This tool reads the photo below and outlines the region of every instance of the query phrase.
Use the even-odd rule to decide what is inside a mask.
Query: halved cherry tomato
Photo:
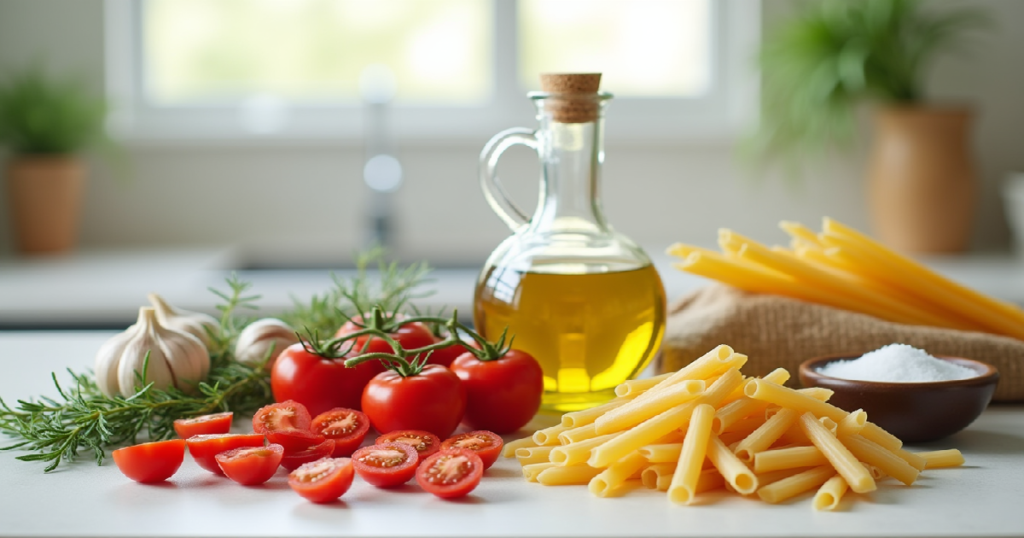
[[[382,433],[408,429],[425,430],[443,438],[449,437],[462,419],[466,408],[466,393],[459,378],[451,371],[441,366],[428,364],[418,374],[403,377],[393,370],[379,374],[367,385],[362,397],[362,410],[366,413],[375,429]]]
[[[296,452],[304,450],[312,446],[320,444],[325,440],[325,436],[308,430],[288,429],[289,430],[270,431],[266,433],[269,442],[281,445],[284,449],[286,454],[290,454]]]
[[[380,436],[375,440],[375,444],[379,445],[392,442],[407,444],[416,449],[420,461],[431,455],[441,449],[441,442],[439,437],[429,432],[421,430],[398,430]]]
[[[496,434],[492,432],[484,430],[480,430],[456,435],[444,441],[441,446],[441,450],[453,449],[464,449],[476,452],[481,459],[485,470],[492,466],[497,459],[501,451],[503,444],[502,438]]]
[[[180,419],[174,421],[174,427],[175,431],[180,438],[185,439],[197,435],[225,433],[229,432],[232,425],[233,417],[233,412],[224,412],[220,413],[204,415],[192,418]]]
[[[362,412],[351,409],[341,408],[336,408],[316,416],[312,421],[311,430],[335,441],[335,447],[332,456],[336,458],[350,456],[361,445],[369,430],[370,424],[369,419]]]
[[[280,464],[284,453],[283,446],[276,444],[270,444],[264,447],[247,447],[234,449],[218,454],[215,458],[218,464],[228,478],[242,485],[257,485],[265,483],[274,475]]]
[[[311,421],[310,413],[301,403],[291,400],[281,402],[268,405],[261,408],[255,413],[252,420],[254,432],[264,434],[271,431],[294,430],[303,430],[308,431]]]
[[[519,350],[511,349],[503,356],[494,360],[482,361],[469,352],[457,358],[450,368],[463,382],[467,396],[467,408],[463,421],[472,428],[491,431],[502,434],[515,432],[528,423],[539,409],[544,388],[543,372],[539,364],[531,355]]]
[[[124,475],[133,480],[142,483],[153,483],[165,480],[174,474],[182,464],[186,445],[184,440],[180,439],[145,443],[114,450],[112,454],[115,464]]]
[[[416,450],[410,445],[399,443],[387,443],[360,448],[354,453],[352,458],[356,473],[367,482],[379,488],[385,488],[397,486],[408,482],[415,474],[419,459]]]
[[[289,486],[301,496],[315,503],[323,503],[330,502],[339,498],[349,489],[353,481],[353,466],[350,458],[333,458],[325,457],[312,462],[306,463],[291,472],[288,479]]]
[[[417,481],[423,489],[441,498],[454,498],[464,496],[474,489],[479,483],[484,469],[482,460],[475,452],[464,449],[444,449],[431,456],[421,464],[417,470],[416,477]]]
[[[210,434],[208,435],[198,435],[185,440],[189,452],[194,460],[201,468],[219,475],[224,475],[216,460],[216,455],[233,449],[247,447],[262,447],[265,443],[265,436],[261,434]]]
[[[330,439],[326,439],[322,443],[310,447],[301,451],[290,453],[286,453],[282,459],[281,466],[290,471],[295,469],[304,464],[330,456],[333,452],[334,448],[334,441]]]

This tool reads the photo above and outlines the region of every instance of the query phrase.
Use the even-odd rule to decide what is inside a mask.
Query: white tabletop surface
[[[441,501],[411,485],[389,491],[376,489],[358,480],[340,503],[318,506],[305,501],[289,490],[281,473],[263,487],[244,488],[200,469],[188,457],[179,472],[166,484],[150,486],[133,483],[119,473],[110,462],[98,467],[86,456],[79,462],[44,475],[42,464],[16,461],[13,453],[0,453],[0,536],[482,536],[1022,536],[1024,530],[1024,406],[994,406],[964,432],[922,449],[957,447],[964,452],[968,464],[962,468],[927,471],[913,488],[886,481],[870,496],[851,495],[836,513],[814,512],[807,496],[776,507],[722,493],[708,493],[698,506],[672,506],[662,494],[638,488],[619,498],[597,499],[582,486],[550,488],[524,482],[515,461],[500,459],[470,496],[458,501]],[[35,333],[0,333],[0,394],[7,402],[44,393],[52,395],[49,372],[89,367],[95,350],[110,333]]]

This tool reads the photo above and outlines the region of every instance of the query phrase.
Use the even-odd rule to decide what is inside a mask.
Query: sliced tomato
[[[330,456],[333,452],[334,448],[334,441],[330,439],[326,439],[321,443],[300,451],[291,453],[286,453],[282,459],[281,466],[290,471],[294,470],[304,464]]]
[[[219,466],[227,477],[236,482],[243,485],[258,485],[267,482],[275,473],[280,465],[284,452],[283,446],[276,444],[270,444],[266,446],[238,448],[218,454],[215,458]]]
[[[289,486],[301,496],[315,503],[324,503],[334,501],[343,495],[351,486],[354,474],[352,460],[348,458],[323,458],[304,464],[291,472],[288,480]]]
[[[416,474],[417,481],[423,489],[441,498],[454,498],[464,496],[470,492],[479,484],[484,468],[483,462],[476,452],[465,449],[443,449],[425,460],[418,468]]]
[[[233,449],[247,447],[262,447],[265,443],[265,436],[261,434],[209,434],[207,435],[198,435],[185,440],[189,452],[194,460],[201,468],[219,475],[224,475],[216,460],[216,455]]]
[[[288,429],[286,430],[275,430],[267,432],[266,435],[270,443],[280,444],[283,447],[286,454],[298,452],[319,444],[325,440],[326,436],[306,430]]]
[[[379,445],[392,442],[407,444],[416,449],[420,461],[431,455],[441,449],[441,442],[439,437],[429,432],[421,430],[397,430],[380,436],[375,440],[375,444]]]
[[[349,457],[361,445],[369,430],[370,426],[369,419],[360,411],[344,408],[335,408],[314,417],[311,426],[311,430],[335,441],[335,447],[332,457]]]
[[[196,435],[215,434],[228,433],[232,425],[233,417],[233,412],[220,413],[204,415],[192,418],[179,419],[174,421],[174,429],[178,436],[184,440]]]
[[[480,430],[456,435],[444,441],[441,446],[441,450],[450,449],[463,449],[470,450],[477,453],[483,463],[485,470],[492,466],[497,459],[503,447],[503,441],[501,437],[492,432],[484,430]]]
[[[253,417],[253,428],[256,433],[265,434],[271,431],[294,430],[304,430],[308,431],[311,423],[311,417],[305,406],[292,400],[287,400],[283,402],[268,405],[258,410]]]
[[[144,443],[115,450],[112,454],[115,464],[124,475],[133,480],[142,483],[151,483],[163,481],[172,476],[180,467],[183,462],[186,444],[182,439]]]
[[[379,488],[385,488],[397,486],[408,482],[415,474],[419,459],[416,450],[410,445],[399,443],[386,443],[382,444],[364,447],[358,450],[353,454],[352,458],[356,473],[365,481]]]

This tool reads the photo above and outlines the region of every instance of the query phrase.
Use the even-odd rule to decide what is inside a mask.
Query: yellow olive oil
[[[477,329],[488,339],[496,339],[507,326],[515,348],[528,352],[539,361],[544,373],[545,392],[542,410],[562,412],[587,408],[611,400],[616,385],[637,375],[653,358],[663,337],[665,320],[665,293],[658,273],[651,264],[636,269],[605,272],[568,272],[553,268],[555,272],[523,272],[507,267],[492,267],[477,284],[474,316]]]

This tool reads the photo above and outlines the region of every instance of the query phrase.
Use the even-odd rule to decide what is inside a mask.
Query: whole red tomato
[[[325,359],[306,350],[300,342],[290,346],[283,351],[274,364],[271,371],[271,385],[275,401],[280,402],[294,400],[304,405],[313,417],[336,407],[359,409],[363,390],[372,378],[386,369],[377,361],[369,361],[350,368],[345,367],[344,359]]]
[[[378,432],[384,434],[396,430],[424,430],[445,439],[455,430],[462,418],[466,408],[466,392],[459,378],[449,369],[436,365],[426,365],[419,374],[403,377],[393,370],[376,375],[366,387],[362,396],[362,409]]]
[[[424,324],[417,322],[401,324],[401,320],[405,317],[400,314],[392,315],[392,321],[386,322],[379,328],[384,331],[393,339],[399,343],[404,349],[409,350],[424,347],[435,343],[434,336]],[[392,353],[393,349],[385,340],[367,335],[357,337],[354,341],[354,352],[370,353],[377,352]],[[354,333],[364,329],[365,324],[362,316],[356,316],[339,328],[334,336],[339,337]],[[363,347],[369,338],[369,345],[364,352]]]
[[[536,360],[526,352],[512,349],[499,358],[485,361],[468,352],[460,356],[452,363],[451,370],[461,379],[467,393],[467,407],[464,422],[474,429],[487,430],[500,434],[515,432],[529,422],[539,409],[543,392],[543,372]]]

